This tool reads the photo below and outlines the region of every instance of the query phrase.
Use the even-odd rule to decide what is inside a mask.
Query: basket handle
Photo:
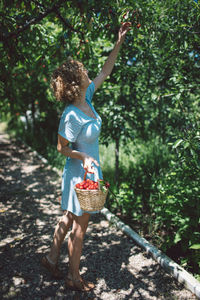
[[[97,172],[96,168],[95,170],[94,168],[94,175],[96,175],[96,179],[98,184],[98,190],[100,190],[100,182],[97,175],[98,175]]]
[[[84,174],[84,182],[86,180],[87,172],[88,174],[87,169]]]

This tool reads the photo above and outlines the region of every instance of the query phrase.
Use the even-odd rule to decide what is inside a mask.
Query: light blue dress
[[[95,110],[91,102],[95,89],[93,81],[89,86],[86,93],[86,101],[91,108],[96,118],[95,119],[86,115],[85,113],[75,106],[71,104],[67,106],[64,110],[60,120],[58,132],[59,134],[70,142],[71,142],[71,149],[83,152],[97,160],[100,165],[99,154],[99,145],[98,138],[100,133],[102,121],[100,117]],[[85,171],[83,168],[83,161],[78,159],[74,159],[67,157],[62,177],[62,195],[61,206],[62,210],[67,210],[80,217],[84,212],[81,208],[75,192],[74,187],[77,183],[83,181]],[[96,181],[98,178],[102,179],[102,173],[101,168],[94,165],[96,169],[95,175],[87,173],[87,178],[89,178]]]

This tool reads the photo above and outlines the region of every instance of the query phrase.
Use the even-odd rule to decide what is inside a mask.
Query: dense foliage
[[[99,71],[115,42],[120,23],[126,20],[131,21],[133,25],[127,36],[111,76],[97,92],[94,98],[96,108],[102,116],[103,122],[101,142],[108,147],[104,154],[110,161],[115,154],[115,165],[108,168],[103,164],[105,177],[111,181],[113,190],[118,194],[117,201],[110,196],[108,204],[109,208],[140,223],[149,220],[148,229],[158,245],[173,256],[177,249],[181,263],[197,274],[200,266],[200,234],[199,230],[200,220],[200,125],[199,121],[200,115],[200,11],[198,1],[188,0],[137,1],[127,0],[110,1],[80,0],[69,1],[59,0],[31,0],[3,0],[0,5],[1,24],[0,33],[1,42],[0,46],[1,60],[0,90],[1,100],[0,105],[1,117],[8,120],[9,128],[22,135],[26,141],[50,159],[54,156],[54,164],[58,165],[60,159],[55,150],[59,117],[63,108],[55,102],[49,87],[49,81],[52,70],[69,56],[83,61],[89,71],[90,78],[94,78]]]

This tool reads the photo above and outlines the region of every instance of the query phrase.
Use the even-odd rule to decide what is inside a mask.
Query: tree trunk
[[[115,180],[117,187],[118,189],[119,187],[119,144],[120,138],[116,138],[115,141]]]
[[[32,130],[34,136],[35,130],[35,104],[33,99],[31,105],[31,110],[32,124]]]

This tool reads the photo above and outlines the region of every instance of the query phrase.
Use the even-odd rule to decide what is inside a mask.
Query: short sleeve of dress
[[[90,82],[92,83],[88,86],[86,93],[86,100],[90,102],[91,102],[95,89],[95,85],[94,82]]]
[[[60,120],[58,131],[58,135],[59,134],[70,142],[75,142],[81,130],[81,123],[78,117],[74,111],[69,111],[71,112],[64,112]]]

